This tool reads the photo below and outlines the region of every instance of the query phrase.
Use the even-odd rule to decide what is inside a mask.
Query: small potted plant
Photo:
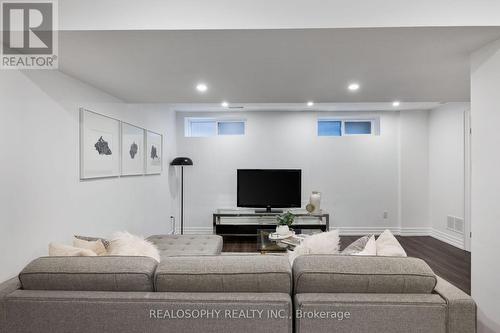
[[[289,211],[285,213],[278,216],[277,217],[277,222],[276,233],[281,236],[285,236],[289,234],[291,232],[290,231],[289,227],[293,224],[295,217],[295,215]]]

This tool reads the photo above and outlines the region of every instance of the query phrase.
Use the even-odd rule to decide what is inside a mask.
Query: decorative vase
[[[310,203],[314,208],[315,209],[311,212],[314,214],[316,214],[320,213],[321,209],[320,210],[321,198],[321,193],[317,191],[313,191],[310,197]]]
[[[276,228],[276,233],[281,236],[285,236],[289,234],[290,231],[288,226],[286,225],[278,225]]]

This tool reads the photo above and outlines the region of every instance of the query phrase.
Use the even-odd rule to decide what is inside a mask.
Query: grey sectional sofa
[[[33,261],[15,278],[0,285],[0,332],[121,332],[287,332],[440,332],[457,333],[476,332],[476,306],[470,297],[434,274],[425,262],[414,258],[365,257],[326,255],[310,255],[297,258],[292,270],[285,256],[259,255],[167,256],[165,252],[160,263],[146,257],[42,257]]]
[[[0,285],[0,332],[24,333],[95,332],[121,333],[142,332],[244,332],[252,331],[292,333],[292,273],[287,258],[280,256],[257,256],[246,256],[164,257],[158,266],[154,259],[143,257],[42,257],[31,262],[18,277]]]
[[[294,280],[295,332],[374,332],[397,333],[401,332],[468,333],[476,332],[476,306],[471,297],[441,278],[435,275],[425,262],[416,258],[309,255],[295,259],[293,270]]]

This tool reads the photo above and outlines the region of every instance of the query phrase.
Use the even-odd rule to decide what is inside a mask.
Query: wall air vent
[[[454,231],[455,229],[454,221],[454,217],[452,216],[447,216],[447,229],[452,230]]]
[[[455,217],[455,231],[461,233],[465,232],[464,231],[464,220],[461,218]]]
[[[447,229],[458,233],[463,234],[464,232],[464,219],[462,218],[457,217],[453,216],[447,216]]]

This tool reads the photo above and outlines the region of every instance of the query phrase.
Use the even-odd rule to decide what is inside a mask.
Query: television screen
[[[274,208],[284,208],[301,207],[301,170],[293,169],[239,169],[237,172],[237,207]]]

